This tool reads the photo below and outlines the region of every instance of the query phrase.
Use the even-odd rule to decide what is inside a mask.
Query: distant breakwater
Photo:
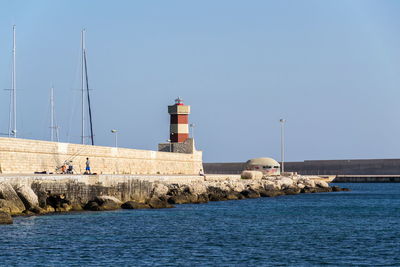
[[[296,172],[303,175],[326,175],[349,176],[368,176],[375,177],[377,182],[381,181],[385,182],[384,178],[378,176],[396,176],[400,175],[400,159],[354,159],[350,160],[309,160],[298,162],[285,162],[285,170],[289,172]],[[236,162],[226,163],[220,162],[222,163],[203,163],[205,173],[210,174],[240,174],[246,167],[245,162]],[[395,182],[400,181],[395,179]]]
[[[250,179],[243,179],[237,175],[180,176],[150,176],[116,175],[16,175],[14,176],[0,176],[0,223],[13,223],[10,216],[27,215],[37,215],[51,213],[89,210],[96,211],[121,209],[170,208],[175,204],[198,203],[206,203],[210,201],[236,200],[240,199],[264,197],[273,197],[282,195],[306,193],[341,191],[339,187],[331,187],[326,182],[303,176],[284,176],[254,177]]]

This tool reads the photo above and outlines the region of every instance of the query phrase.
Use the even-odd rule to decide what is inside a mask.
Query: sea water
[[[315,265],[348,266],[352,265],[361,266],[400,266],[400,184],[343,184],[339,186],[351,188],[352,192],[342,192],[292,195],[273,198],[265,198],[180,205],[173,209],[151,210],[123,210],[107,212],[88,212],[14,218],[14,225],[0,225],[0,265],[5,266],[126,266],[155,265],[170,266],[174,265],[189,266],[213,265],[218,266],[306,266]]]

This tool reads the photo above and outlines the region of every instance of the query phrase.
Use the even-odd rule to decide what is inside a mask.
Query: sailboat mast
[[[12,136],[16,138],[17,136],[17,132],[16,109],[16,25],[13,25],[13,35],[12,62],[12,76],[10,96],[10,101],[9,122],[9,131],[8,136],[10,137]]]
[[[82,122],[81,129],[81,143],[85,145],[85,58],[84,60],[85,54],[85,30],[84,28],[81,32],[81,46],[82,50],[81,61],[81,94],[82,92],[81,101],[81,105],[82,105],[81,109],[82,115],[82,119],[81,124]]]
[[[16,100],[16,27],[17,26],[13,25],[13,104],[14,122],[13,132],[15,139],[17,136],[17,119]]]
[[[50,128],[51,130],[50,135],[51,141],[54,141],[59,142],[59,136],[58,131],[59,127],[56,125],[55,114],[55,109],[54,92],[54,88],[53,85],[50,89],[50,104],[51,108],[50,113],[51,111],[50,118]]]
[[[87,66],[86,52],[85,50],[84,57],[85,68],[86,86],[87,94],[88,106],[89,120],[90,132],[91,144],[94,145],[94,136],[92,118],[91,102],[90,99],[89,84]]]
[[[50,118],[50,127],[51,135],[50,133],[51,139],[51,141],[54,141],[54,90],[53,85],[50,90],[51,113]]]

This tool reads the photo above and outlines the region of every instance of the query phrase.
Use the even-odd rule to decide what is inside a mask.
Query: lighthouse
[[[175,105],[168,105],[168,112],[170,116],[170,128],[169,139],[166,141],[169,143],[158,143],[158,150],[163,152],[184,153],[189,153],[193,154],[197,153],[201,153],[196,150],[193,135],[190,139],[189,134],[189,127],[188,123],[189,121],[188,117],[190,113],[190,106],[184,104],[182,99],[179,96],[175,101]]]
[[[190,113],[190,106],[184,104],[182,99],[179,97],[175,100],[175,104],[168,106],[168,112],[170,115],[170,139],[172,143],[182,143],[186,141],[189,137],[188,117]]]

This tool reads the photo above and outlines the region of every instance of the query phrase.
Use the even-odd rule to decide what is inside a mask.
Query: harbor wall
[[[400,174],[400,159],[354,159],[350,160],[309,160],[301,162],[291,162],[285,163],[285,170],[297,172],[306,175],[376,175],[393,175]]]
[[[400,159],[355,159],[353,160],[308,160],[300,162],[285,162],[285,171],[290,172],[296,172],[303,175],[393,175],[400,174]],[[244,169],[245,163],[243,162],[238,162],[234,163],[203,163],[205,173],[216,174],[238,174]]]
[[[35,172],[47,172],[52,173],[66,161],[72,160],[74,168],[77,173],[84,173],[86,158],[90,159],[92,173],[106,174],[198,174],[202,167],[202,151],[196,151],[192,153],[176,153],[109,147],[84,145],[13,138],[0,138],[0,173],[5,174],[31,174]]]
[[[204,168],[204,172],[208,174],[240,174],[244,169],[245,171],[245,162],[233,162],[231,163],[203,163]]]
[[[331,182],[336,183],[399,183],[400,181],[400,175],[338,175],[333,178]]]

